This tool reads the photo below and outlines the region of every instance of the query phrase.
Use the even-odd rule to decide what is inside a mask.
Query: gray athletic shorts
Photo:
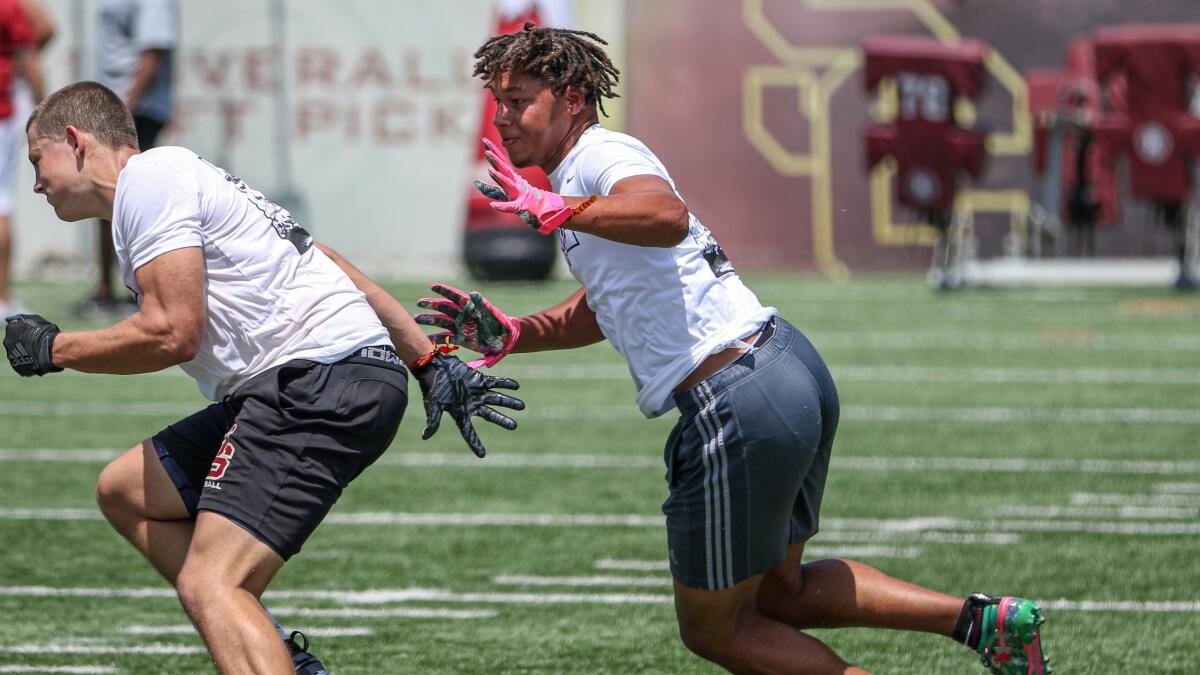
[[[688,586],[713,590],[728,588],[784,562],[789,544],[807,540],[818,531],[818,515],[839,415],[838,395],[828,369],[808,339],[790,323],[777,317],[766,327],[754,350],[745,354],[724,369],[674,397],[682,414],[664,448],[670,494],[662,506],[667,519],[670,568],[675,579]]]

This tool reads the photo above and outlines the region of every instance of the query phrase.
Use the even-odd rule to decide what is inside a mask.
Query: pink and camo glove
[[[512,165],[503,152],[484,138],[485,157],[491,166],[489,174],[497,185],[492,185],[479,180],[474,181],[477,189],[487,197],[494,200],[490,205],[498,211],[516,214],[540,234],[547,235],[557,228],[575,213],[566,206],[561,196],[552,192],[533,187]]]
[[[491,367],[511,351],[520,335],[520,323],[518,319],[507,316],[477,292],[466,293],[449,285],[436,283],[431,285],[431,289],[443,298],[420,298],[417,303],[419,307],[440,312],[442,314],[419,314],[413,317],[418,324],[443,328],[446,332],[429,335],[430,339],[436,343],[448,339],[453,344],[482,353],[485,357],[468,363],[470,367],[477,368],[481,365]]]

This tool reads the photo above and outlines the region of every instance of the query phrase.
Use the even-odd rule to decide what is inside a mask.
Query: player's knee
[[[217,575],[213,575],[204,564],[188,559],[177,576],[175,583],[177,593],[181,603],[189,615],[195,618],[204,615],[221,604],[229,589]]]
[[[95,498],[102,513],[111,521],[121,518],[129,514],[137,508],[137,504],[133,494],[129,475],[124,462],[119,458],[108,464],[97,479],[95,490]]]

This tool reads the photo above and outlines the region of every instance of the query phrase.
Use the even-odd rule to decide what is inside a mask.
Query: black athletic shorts
[[[297,359],[254,376],[229,397],[167,427],[152,438],[159,457],[193,517],[200,510],[214,511],[232,520],[272,548],[286,560],[296,553],[340,496],[346,486],[385,451],[394,438],[407,403],[407,372],[391,347],[371,347],[332,365]]]

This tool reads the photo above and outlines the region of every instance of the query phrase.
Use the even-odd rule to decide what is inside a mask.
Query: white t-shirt
[[[761,305],[756,296],[741,281],[710,232],[693,214],[689,214],[689,233],[682,243],[670,248],[629,245],[562,228],[558,230],[561,248],[573,275],[586,290],[587,305],[595,312],[602,332],[626,360],[638,390],[637,404],[646,417],[656,417],[674,408],[672,392],[706,357],[727,347],[744,345],[741,339],[753,334],[778,311]],[[633,137],[592,125],[550,176],[554,191],[567,196],[608,195],[617,181],[637,175],[655,175],[674,185],[661,161],[643,144]]]
[[[285,211],[235,177],[182,147],[160,147],[132,156],[118,177],[113,212],[114,242],[125,285],[142,301],[134,272],[161,254],[187,247],[202,247],[205,267],[206,317],[204,337],[197,357],[180,367],[195,379],[202,393],[211,400],[221,400],[253,375],[296,358],[325,363],[336,362],[365,346],[392,345],[387,332],[363,295],[333,261],[312,245],[311,237]]]

